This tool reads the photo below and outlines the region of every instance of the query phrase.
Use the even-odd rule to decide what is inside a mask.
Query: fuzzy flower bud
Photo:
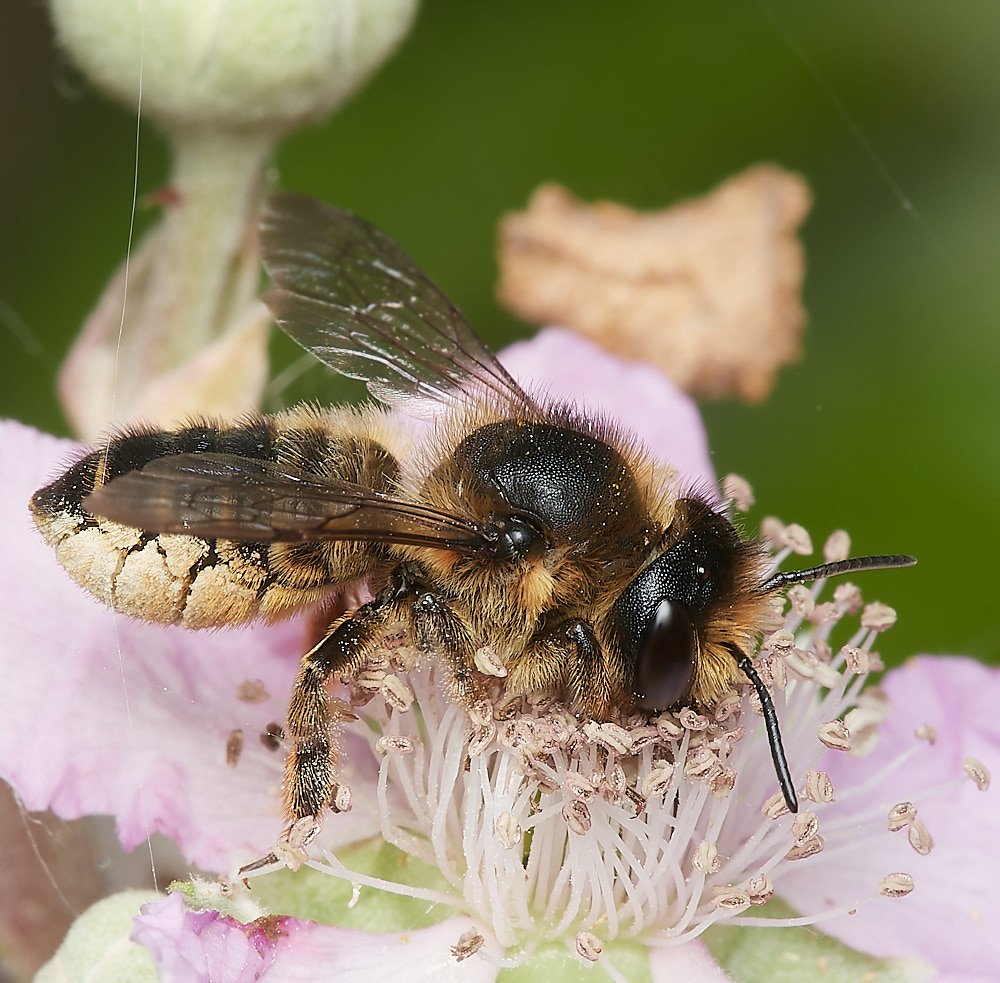
[[[123,4],[115,0],[52,0],[51,9],[59,42],[90,79],[108,94],[134,108],[141,74],[143,110],[168,130],[191,125],[270,126],[280,131],[331,112],[356,90],[402,39],[414,16],[416,0],[367,0],[363,3],[302,0],[272,4],[251,0],[233,0],[209,5],[191,0],[148,0],[141,4]]]
[[[106,93],[157,121],[173,146],[174,164],[168,189],[158,194],[165,216],[131,252],[130,259],[111,280],[62,367],[58,387],[66,414],[80,435],[93,440],[113,421],[145,419],[168,425],[198,414],[233,416],[258,406],[266,380],[269,315],[256,299],[259,271],[256,226],[267,162],[278,140],[295,126],[329,113],[357,88],[398,43],[412,20],[417,0],[367,0],[347,3],[330,0],[293,0],[280,4],[233,0],[206,6],[189,0],[157,0],[131,5],[108,0],[51,0],[51,10],[58,41],[87,77]]]

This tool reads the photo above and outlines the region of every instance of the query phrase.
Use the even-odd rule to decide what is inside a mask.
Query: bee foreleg
[[[595,720],[607,720],[618,688],[614,684],[608,661],[591,624],[583,619],[569,619],[539,631],[519,659],[509,667],[509,688],[517,692],[541,691],[565,687],[573,704]]]

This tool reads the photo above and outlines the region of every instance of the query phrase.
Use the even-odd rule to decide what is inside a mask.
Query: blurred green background
[[[865,575],[863,590],[897,607],[901,620],[880,646],[890,663],[916,652],[962,653],[1000,662],[1000,620],[992,592],[1000,470],[996,448],[1000,416],[1000,336],[997,331],[1000,242],[1000,5],[988,0],[794,3],[558,0],[462,3],[428,0],[401,52],[338,116],[287,141],[277,160],[282,185],[353,208],[392,232],[455,299],[484,336],[497,346],[531,331],[498,308],[493,298],[495,225],[500,214],[522,206],[539,182],[558,180],[586,199],[607,198],[650,209],[706,190],[756,161],[770,160],[805,174],[817,199],[804,233],[808,258],[805,301],[811,317],[804,360],[784,371],[770,401],[757,408],[721,402],[703,407],[718,472],[737,471],[752,481],[758,502],[750,523],[769,513],[806,525],[818,546],[834,527],[851,531],[855,552],[908,551],[920,557],[917,569]],[[0,412],[54,432],[67,432],[53,393],[54,374],[73,335],[126,250],[135,162],[134,114],[96,96],[52,47],[44,8],[16,0],[5,8],[0,83]],[[143,128],[138,164],[139,195],[161,186],[169,172],[165,147],[151,128]],[[327,372],[309,370],[292,393],[336,399],[337,384]],[[277,342],[278,366],[296,358],[288,345]]]

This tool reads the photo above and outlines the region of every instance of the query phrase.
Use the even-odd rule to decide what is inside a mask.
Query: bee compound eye
[[[678,702],[689,690],[694,673],[696,658],[696,640],[693,624],[685,607],[679,603],[664,599],[659,602],[648,624],[635,667],[633,699],[638,707],[649,710],[663,710]]]
[[[538,536],[536,530],[525,520],[519,517],[511,517],[502,538],[503,554],[507,559],[514,559],[525,555],[530,551]]]

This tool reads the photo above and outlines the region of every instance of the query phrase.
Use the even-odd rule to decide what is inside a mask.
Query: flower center
[[[807,807],[792,818],[777,787],[758,699],[751,687],[727,695],[713,708],[682,707],[665,713],[621,715],[605,723],[580,718],[550,694],[511,696],[487,652],[478,660],[492,701],[471,717],[443,694],[434,665],[398,636],[347,684],[347,698],[380,763],[375,795],[383,840],[441,870],[453,892],[441,900],[473,917],[517,961],[545,940],[575,940],[578,952],[622,936],[656,945],[683,941],[770,898],[784,868],[825,849],[819,818],[833,803],[833,785],[815,766],[827,748],[863,750],[886,708],[860,692],[869,671],[880,664],[871,649],[875,636],[893,622],[892,611],[881,605],[862,606],[860,592],[850,584],[839,584],[830,602],[817,603],[822,583],[810,590],[793,587],[784,626],[764,640],[756,668],[772,689],[793,773]],[[351,873],[329,854],[320,869],[359,883],[411,894],[414,889]],[[830,639],[840,620],[861,614],[861,628],[834,653]]]

